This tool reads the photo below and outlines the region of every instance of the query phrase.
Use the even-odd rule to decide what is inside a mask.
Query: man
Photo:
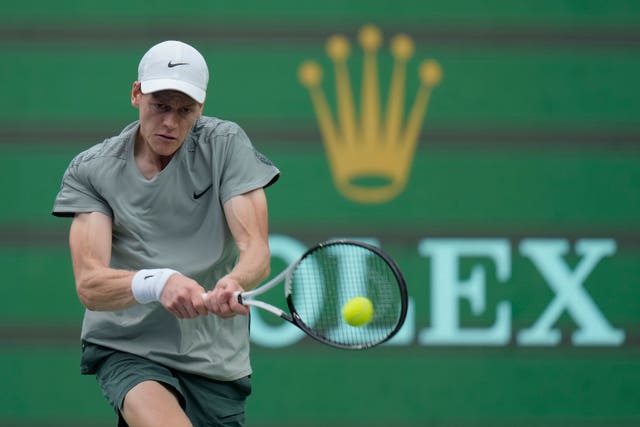
[[[73,217],[69,239],[77,293],[86,309],[82,330],[83,346],[81,372],[96,375],[102,391],[119,415],[119,426],[243,426],[245,399],[251,391],[247,308],[232,297],[234,292],[252,288],[269,275],[268,218],[264,188],[276,181],[280,171],[253,147],[246,135],[235,123],[201,116],[209,77],[206,61],[198,51],[183,42],[167,41],[153,47],[142,57],[131,93],[131,104],[139,110],[139,120],[126,127],[120,134],[79,154],[69,165],[53,207],[53,215]]]

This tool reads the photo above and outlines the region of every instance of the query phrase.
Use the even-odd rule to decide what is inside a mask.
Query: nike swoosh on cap
[[[167,66],[170,68],[172,68],[178,66],[185,65],[189,65],[189,63],[183,62],[178,62],[174,63],[171,61],[170,60]]]

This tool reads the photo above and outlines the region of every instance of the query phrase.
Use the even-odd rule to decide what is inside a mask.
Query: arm
[[[239,250],[239,260],[231,272],[220,279],[213,290],[207,296],[206,301],[210,310],[221,317],[229,317],[239,314],[248,314],[248,308],[238,303],[232,296],[235,291],[242,291],[254,288],[270,274],[270,253],[268,241],[268,213],[266,197],[263,189],[258,189],[232,198],[224,204],[224,211],[228,225]]]
[[[135,272],[110,268],[112,233],[111,217],[98,212],[76,214],[71,226],[69,241],[78,296],[85,307],[94,311],[113,311],[128,308],[138,303],[131,290],[131,283]],[[169,278],[162,292],[160,300],[164,307],[178,317],[189,318],[207,314],[201,295],[204,290],[197,282],[180,274],[173,274]]]
[[[70,229],[69,241],[77,292],[80,299],[87,309],[97,311],[118,310],[133,306],[136,302],[131,291],[131,281],[135,272],[111,269],[109,265],[111,256],[112,226],[111,218],[99,212],[76,214]]]

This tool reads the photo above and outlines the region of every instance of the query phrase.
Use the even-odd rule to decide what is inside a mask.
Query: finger
[[[188,302],[184,307],[184,311],[187,315],[184,317],[191,319],[199,316],[199,313],[192,303]]]
[[[192,297],[192,305],[196,312],[196,316],[203,315],[207,315],[208,311],[205,300],[203,297],[203,294],[198,292],[199,293],[195,293]]]
[[[224,317],[223,316],[220,305],[216,302],[215,298],[208,298],[206,304],[207,302],[207,307],[209,311],[210,312],[220,317]]]
[[[231,300],[232,292],[224,287],[220,287],[215,294],[215,297],[218,304],[226,304],[228,305],[230,298]]]
[[[183,319],[189,318],[191,317],[188,310],[184,307],[177,307],[175,310],[176,314],[177,313],[176,317]]]
[[[232,297],[229,301],[229,305],[231,310],[236,314],[245,315],[249,313],[249,307],[239,303],[237,299],[238,298]]]
[[[175,316],[182,319],[185,318],[193,318],[199,316],[198,312],[189,299],[180,298],[174,302],[167,307]]]
[[[209,297],[209,294],[203,294],[203,301],[205,305],[209,312],[213,312],[215,311],[214,308],[215,301],[213,301],[213,299]]]
[[[239,314],[235,312],[231,307],[229,303],[224,303],[226,304],[221,304],[219,305],[220,309],[219,315],[220,317],[225,319],[233,317]]]
[[[232,313],[233,313],[228,303],[221,303],[223,304],[219,304],[219,314],[222,316],[227,316]]]

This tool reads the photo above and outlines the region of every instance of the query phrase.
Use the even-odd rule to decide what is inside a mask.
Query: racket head
[[[339,348],[357,350],[371,348],[389,340],[400,330],[406,318],[408,303],[408,295],[405,280],[398,266],[388,254],[379,248],[362,242],[350,240],[333,240],[316,245],[307,251],[289,270],[285,279],[285,296],[293,321],[311,337],[323,343]],[[352,326],[343,318],[342,311],[343,306],[355,297],[366,297],[373,303],[373,316],[369,322],[360,326]]]

